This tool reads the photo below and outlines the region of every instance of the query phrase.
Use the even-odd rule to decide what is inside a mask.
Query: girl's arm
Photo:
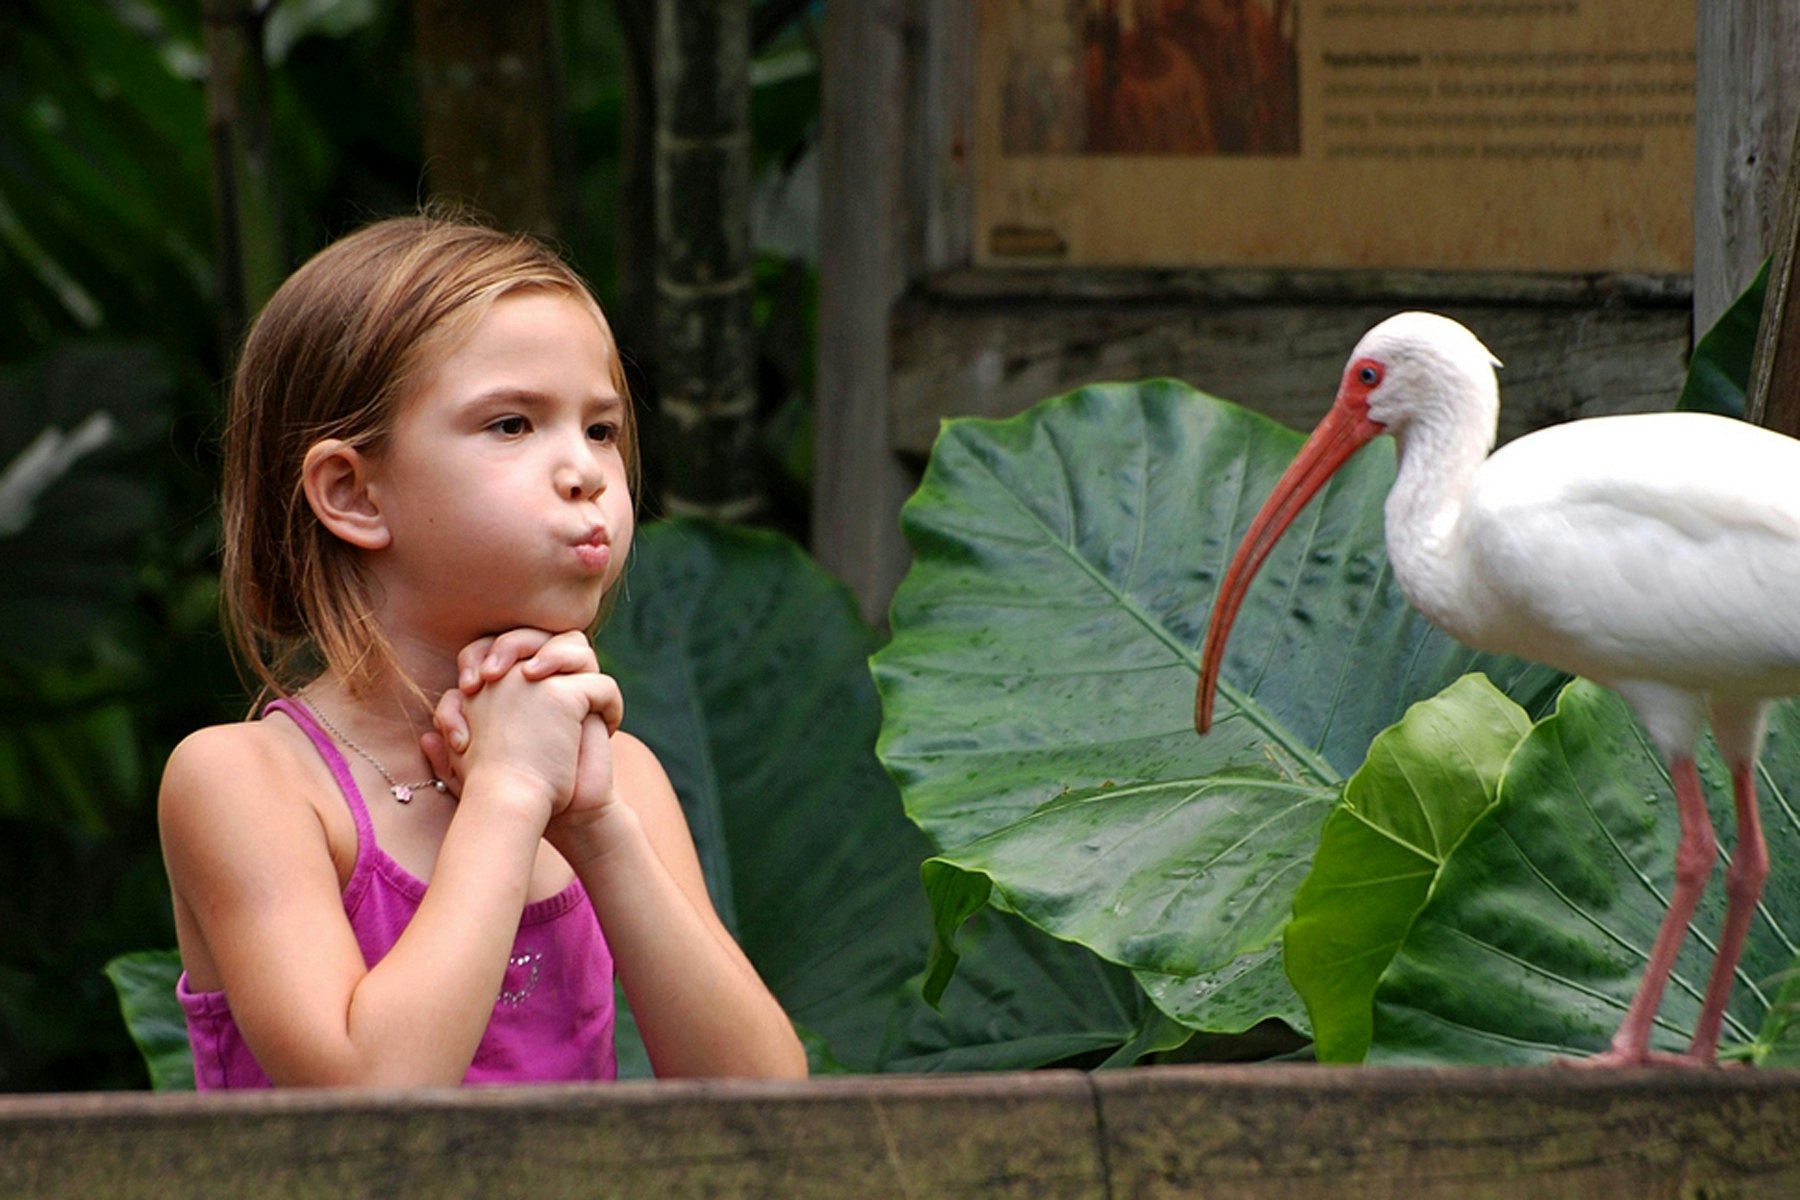
[[[321,817],[301,790],[313,784],[264,729],[225,726],[196,734],[178,747],[165,772],[159,807],[165,857],[184,930],[184,959],[197,973],[195,987],[225,989],[235,1018],[260,1065],[276,1084],[455,1085],[463,1079],[492,1013],[526,896],[542,830],[558,801],[555,782],[517,765],[531,758],[482,755],[465,764],[462,799],[443,841],[419,912],[388,954],[372,968],[366,966],[344,912],[339,879]],[[580,683],[557,685],[565,720],[554,721],[549,707],[513,704],[516,711],[570,743],[556,758],[571,758],[587,701]],[[489,691],[490,706],[525,699],[505,684]],[[472,711],[481,746],[503,740]]]
[[[657,1076],[805,1076],[806,1056],[786,1016],[715,913],[680,802],[655,754],[636,737],[619,731],[617,709],[586,723],[573,802],[544,835],[576,870],[597,912]],[[459,654],[459,689],[446,694],[437,709],[437,732],[426,737],[426,754],[447,779],[460,769],[456,751],[467,742],[462,709],[471,698],[514,672],[531,681],[563,674],[599,675],[592,645],[580,632],[556,636],[526,628],[473,643]]]
[[[595,908],[657,1076],[734,1076],[805,1077],[806,1055],[787,1017],[719,919],[707,893],[699,860],[677,798],[655,754],[634,736],[621,732],[611,737],[613,782],[619,802],[603,806],[594,819],[575,827],[568,821],[553,821],[546,835],[576,870]]]

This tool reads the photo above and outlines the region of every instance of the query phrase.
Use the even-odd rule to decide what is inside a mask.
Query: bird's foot
[[[1692,1052],[1675,1053],[1637,1049],[1622,1049],[1615,1047],[1588,1057],[1578,1058],[1558,1057],[1552,1060],[1554,1065],[1575,1069],[1613,1069],[1646,1066],[1698,1069],[1716,1068],[1719,1064],[1714,1056]]]

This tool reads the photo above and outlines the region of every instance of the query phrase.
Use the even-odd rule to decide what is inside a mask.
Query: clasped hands
[[[442,694],[433,715],[434,728],[421,737],[421,747],[435,772],[459,796],[468,780],[483,771],[504,772],[549,803],[545,835],[554,845],[569,828],[601,818],[615,804],[611,739],[622,719],[623,703],[616,681],[600,672],[591,642],[578,630],[553,635],[537,629],[521,629],[471,642],[457,655],[457,686]]]

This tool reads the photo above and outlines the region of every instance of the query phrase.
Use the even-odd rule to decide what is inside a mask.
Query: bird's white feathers
[[[1481,649],[1525,656],[1617,687],[1631,697],[1670,688],[1705,698],[1761,698],[1800,692],[1800,442],[1723,416],[1671,413],[1580,420],[1527,435],[1487,457],[1493,431],[1493,357],[1469,331],[1444,318],[1408,313],[1373,329],[1353,355],[1379,358],[1387,379],[1369,404],[1399,415],[1387,423],[1401,443],[1401,471],[1388,505],[1387,541],[1397,577],[1414,606],[1453,635]]]
[[[1465,494],[1457,523],[1472,601],[1487,627],[1481,634],[1506,648],[1606,683],[1653,679],[1707,694],[1782,695],[1800,688],[1800,443],[1727,417],[1673,413],[1601,418],[1560,425],[1519,439],[1487,459]]]

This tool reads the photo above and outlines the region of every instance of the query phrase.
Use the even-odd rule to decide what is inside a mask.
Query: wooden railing
[[[1156,1068],[1091,1074],[1063,1071],[983,1076],[845,1077],[800,1083],[651,1083],[494,1089],[190,1095],[115,1094],[0,1097],[0,1197],[14,1197],[513,1197],[547,1200],[558,1197],[898,1197],[1237,1198],[1394,1197],[1400,1200],[1572,1197],[1687,1200],[1800,1196],[1800,1073],[1744,1070],[1591,1072],[1566,1069],[1440,1070],[1250,1066]]]

